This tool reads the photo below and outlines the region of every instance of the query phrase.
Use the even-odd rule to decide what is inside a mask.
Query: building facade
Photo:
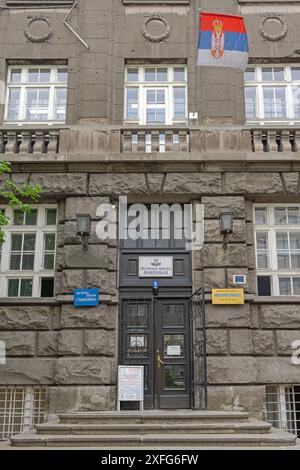
[[[68,410],[88,411],[116,409],[117,364],[145,365],[145,404],[147,408],[200,408],[204,383],[207,376],[208,409],[246,409],[253,415],[264,416],[276,424],[299,433],[300,366],[291,361],[296,341],[300,339],[300,198],[299,193],[300,53],[297,34],[300,17],[300,2],[291,0],[79,0],[0,0],[0,69],[1,91],[0,116],[0,158],[12,164],[12,180],[19,183],[36,183],[42,186],[42,197],[30,213],[24,215],[10,207],[0,206],[10,219],[1,253],[0,294],[0,339],[6,347],[6,363],[0,366],[0,427],[3,438],[40,420]],[[128,204],[175,204],[204,206],[204,246],[192,252],[172,235],[168,240],[139,240],[101,239],[97,234],[103,204],[109,204],[118,212],[120,195],[128,197]],[[199,21],[199,10],[243,15],[249,36],[250,58],[246,73],[233,69],[196,67]],[[244,305],[212,305],[211,290],[235,288],[234,275],[246,276]],[[173,264],[168,277],[159,278],[160,288],[155,296],[150,277],[141,276],[141,259],[150,257]],[[79,288],[99,288],[99,306],[79,309],[73,305],[73,290]],[[92,221],[87,247],[82,246],[76,225],[77,214],[90,214]],[[219,220],[223,211],[233,213],[233,230],[224,242]],[[206,349],[199,300],[202,287],[205,291]]]

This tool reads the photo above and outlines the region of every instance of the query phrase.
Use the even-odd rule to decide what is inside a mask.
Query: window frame
[[[68,65],[36,64],[34,65],[8,65],[5,103],[4,124],[27,124],[40,125],[65,124],[66,120],[66,113],[65,114],[65,118],[60,120],[55,118],[56,114],[56,91],[59,89],[66,89],[66,112],[67,112],[68,79],[68,77],[66,82],[58,82],[58,70],[67,70],[67,76],[68,74]],[[48,115],[46,120],[28,120],[26,117],[26,111],[27,91],[30,89],[35,89],[40,88],[49,89],[48,110]],[[9,109],[9,95],[11,89],[18,89],[20,94],[19,97],[18,119],[9,119],[8,115]],[[50,69],[50,78],[49,82],[28,82],[28,71],[34,69]],[[12,70],[21,70],[21,80],[18,82],[11,82]]]
[[[148,64],[144,65],[136,64],[125,65],[124,76],[124,120],[125,124],[134,124],[160,127],[177,124],[187,124],[188,120],[188,97],[187,74],[187,64]],[[146,113],[147,107],[146,90],[148,89],[165,89],[166,102],[165,107],[166,113],[165,124],[157,123],[151,124],[147,124]],[[181,118],[175,119],[174,92],[175,88],[185,88],[185,117]],[[127,88],[138,88],[137,117],[136,119],[131,119],[127,117],[127,108],[128,104],[127,93]],[[145,71],[150,68],[151,69],[155,68],[155,76],[158,69],[167,69],[167,81],[146,81],[145,76]],[[138,69],[138,81],[128,81],[127,76],[127,72],[131,69]],[[174,81],[174,69],[180,68],[184,69],[184,80]]]
[[[53,298],[55,295],[55,263],[57,250],[58,216],[58,206],[55,204],[47,204],[45,205],[33,205],[31,209],[37,209],[37,221],[36,225],[13,225],[13,219],[14,211],[12,207],[8,206],[1,206],[1,210],[5,210],[5,214],[11,221],[8,226],[3,227],[5,238],[2,249],[0,264],[0,297],[14,298],[16,297],[8,297],[8,285],[10,279],[33,279],[32,296],[18,296],[18,298],[41,298],[42,278],[54,278],[54,287]],[[10,270],[10,263],[12,235],[17,233],[35,233],[36,237],[35,241],[34,260],[34,266],[33,270]],[[44,234],[55,233],[54,262],[53,269],[44,269],[43,265],[44,257]],[[47,219],[47,209],[56,209],[56,225],[46,225]],[[20,283],[19,285],[19,293],[20,291]]]
[[[298,207],[300,213],[300,204],[294,203],[276,203],[268,204],[258,203],[253,205],[254,244],[255,254],[256,277],[261,276],[270,276],[271,292],[271,296],[282,296],[287,295],[290,297],[300,297],[300,294],[280,294],[279,285],[279,278],[288,277],[286,278],[299,277],[300,279],[300,269],[294,268],[288,269],[278,268],[276,233],[281,232],[289,233],[290,232],[300,232],[300,224],[275,224],[275,208],[286,207]],[[266,232],[268,235],[268,246],[269,264],[268,268],[259,268],[257,260],[258,249],[257,248],[257,239],[256,234],[260,232]],[[255,208],[266,208],[266,224],[260,224],[256,225],[255,214]],[[257,293],[258,291],[258,284],[257,286]]]
[[[295,117],[293,93],[293,88],[299,87],[299,94],[300,92],[300,80],[292,80],[292,68],[300,68],[300,64],[265,64],[263,65],[249,64],[246,70],[255,69],[255,80],[245,80],[245,101],[246,99],[246,88],[254,88],[256,91],[256,112],[257,116],[255,118],[251,117],[248,118],[246,113],[246,123],[249,124],[277,124],[279,123],[292,125],[300,123],[300,117]],[[283,118],[269,118],[264,116],[264,102],[263,89],[264,87],[269,88],[285,88],[286,92],[286,103],[287,117]],[[263,80],[262,75],[262,71],[269,68],[284,68],[284,80]],[[246,112],[246,101],[245,103],[245,114]]]

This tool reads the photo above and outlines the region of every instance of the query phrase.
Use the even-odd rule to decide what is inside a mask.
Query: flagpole
[[[198,68],[197,64],[198,56],[198,44],[200,29],[200,21],[199,23],[200,17],[200,12],[203,10],[198,6],[202,0],[198,0],[196,4],[196,8],[195,8],[197,24],[196,33],[196,51],[195,66],[195,70],[194,89],[194,93],[193,108],[193,112],[196,112],[196,91],[198,72]]]

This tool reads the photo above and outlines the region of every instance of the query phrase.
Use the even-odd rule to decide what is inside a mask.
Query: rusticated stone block
[[[79,194],[85,195],[87,187],[87,175],[78,173],[39,173],[37,174],[33,173],[30,179],[30,183],[35,184],[41,185],[42,189],[43,196],[50,195],[48,196],[54,197],[66,195],[74,195]]]
[[[286,384],[299,383],[299,365],[292,364],[291,359],[291,355],[286,357],[257,357],[256,360],[257,377],[256,380],[257,383]]]
[[[281,179],[279,173],[271,172],[247,172],[243,173],[237,172],[226,172],[225,175],[225,192],[235,194],[268,194],[283,193],[283,188]]]
[[[239,305],[220,305],[222,306],[209,304],[206,307],[206,323],[208,327],[216,327],[220,328],[235,327],[250,327],[250,308],[249,304]]]
[[[116,342],[117,340],[115,331],[95,330],[92,331],[86,331],[84,337],[84,350],[85,354],[92,355],[114,356],[116,353]]]
[[[52,332],[42,332],[38,334],[37,354],[40,356],[53,356],[57,355],[58,351],[58,332],[54,332],[50,331]]]
[[[241,330],[237,329],[235,330],[231,330],[230,333],[230,353],[233,355],[251,355],[253,351],[253,344],[252,339],[251,330]]]
[[[0,306],[0,328],[7,330],[45,330],[49,329],[50,325],[51,317],[51,307],[39,305],[41,306],[33,305],[35,306]]]
[[[147,194],[148,191],[145,180],[145,175],[142,173],[103,173],[99,174],[91,174],[90,176],[89,193],[92,195],[113,195],[142,194]]]
[[[200,203],[204,204],[204,215],[206,219],[214,218],[218,219],[221,211],[227,210],[233,212],[235,218],[243,218],[245,215],[245,203],[244,198],[239,196],[233,197],[227,197],[221,196],[219,197],[203,197]]]
[[[219,220],[205,220],[204,227],[205,238],[205,242],[223,242],[223,237],[220,231],[220,227]],[[228,242],[245,242],[246,240],[245,222],[243,220],[235,219],[233,226],[233,232],[228,235]]]
[[[62,293],[73,293],[73,290],[77,288],[81,288],[83,285],[83,271],[81,270],[65,270],[64,272],[63,270],[62,281]]]
[[[115,409],[115,404],[116,394],[115,387],[96,385],[98,386],[77,386],[51,387],[49,391],[49,412],[51,415],[64,412],[73,411],[106,411]]]
[[[54,358],[49,359],[39,358],[20,358],[14,359],[8,358],[5,365],[1,365],[0,384],[5,385],[17,385],[21,384],[25,385],[44,384],[50,384],[54,383],[54,367],[56,359]]]
[[[60,239],[62,239],[62,243],[65,245],[81,245],[82,241],[80,237],[77,235],[76,228],[76,221],[66,221],[64,225],[60,229],[62,233]],[[91,224],[91,231],[88,241],[89,249],[92,244],[103,244],[116,247],[117,243],[116,238],[109,238],[105,239],[99,238],[96,231],[97,229],[98,222],[94,221]],[[117,237],[117,230],[115,235]]]
[[[52,319],[52,328],[53,330],[57,330],[61,328],[61,310],[60,306],[53,308]]]
[[[221,268],[213,269],[215,268],[205,268],[203,271],[204,285],[206,290],[210,290],[214,288],[224,288],[225,284],[225,269]]]
[[[220,384],[243,383],[252,384],[256,382],[256,373],[255,360],[251,357],[247,356],[243,357],[223,356],[211,356],[207,358],[208,381],[209,384]]]
[[[83,335],[82,331],[78,331],[70,330],[72,331],[64,330],[59,333],[58,338],[58,351],[60,355],[80,355],[82,352],[82,335]]]
[[[245,290],[248,290],[249,288],[248,269],[246,268],[228,268],[227,271],[228,284],[228,288],[236,288],[240,286],[236,286],[233,282],[233,276],[236,275],[245,275],[247,279],[247,281],[246,285],[242,286]]]
[[[210,355],[220,355],[227,354],[227,331],[221,330],[214,330],[216,329],[210,330],[211,329],[207,330],[207,354]]]
[[[104,270],[87,270],[86,273],[86,282],[87,287],[99,287],[100,293],[112,295],[117,295],[117,278],[116,273],[112,272],[108,272]]]
[[[265,304],[261,305],[262,324],[263,328],[277,328],[281,329],[290,328],[300,328],[300,304],[281,305],[283,304]]]
[[[273,332],[271,331],[260,330],[258,331],[253,331],[252,334],[253,340],[254,354],[260,356],[269,355],[273,355],[274,353],[274,345]]]
[[[296,349],[291,347],[294,341],[299,341],[300,343],[300,329],[299,331],[295,331],[287,330],[289,331],[282,330],[278,330],[277,332],[276,330],[277,349],[277,353],[280,355],[287,355],[291,356],[295,350]],[[299,346],[297,346],[297,349],[299,349]]]
[[[90,214],[92,219],[100,219],[96,215],[97,210],[100,205],[104,203],[109,204],[109,198],[105,197],[71,197],[66,199],[66,220],[76,220],[76,214]]]
[[[61,319],[63,328],[96,328],[115,329],[118,312],[118,306],[114,305],[107,305],[103,304],[96,307],[88,308],[77,308],[72,305],[62,305],[62,310]]]
[[[0,332],[0,341],[3,341],[5,343],[6,351],[6,356],[34,356],[35,352],[35,332],[28,332],[20,331],[16,332],[12,331],[8,332]]]
[[[209,194],[216,194],[221,192],[221,174],[216,172],[196,173],[168,173],[166,179],[163,190],[163,193],[168,194],[190,194],[192,193],[197,195],[206,193]]]
[[[284,179],[285,187],[287,192],[290,193],[298,194],[299,190],[299,173],[297,172],[286,172],[282,173]]]
[[[58,384],[110,384],[115,383],[115,373],[114,368],[110,359],[104,357],[100,358],[61,358],[56,361],[55,382]]]
[[[221,244],[205,244],[203,248],[203,262],[204,266],[213,267],[236,266],[247,266],[247,249],[246,245],[229,244],[225,250]]]
[[[238,386],[235,385],[231,386],[208,386],[208,408],[212,410],[237,411],[247,411],[253,416],[261,418],[263,413],[266,393],[265,390],[265,386],[251,386],[247,385],[243,386]]]
[[[116,270],[116,250],[113,248],[108,248],[107,245],[89,245],[87,249],[85,249],[80,245],[72,245],[68,246],[65,246],[64,250],[65,256],[65,267],[70,268],[91,268],[106,269],[110,271]]]

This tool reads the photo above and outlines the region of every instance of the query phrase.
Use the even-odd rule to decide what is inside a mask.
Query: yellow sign
[[[212,304],[217,305],[223,305],[244,304],[244,289],[213,289],[212,292]]]

